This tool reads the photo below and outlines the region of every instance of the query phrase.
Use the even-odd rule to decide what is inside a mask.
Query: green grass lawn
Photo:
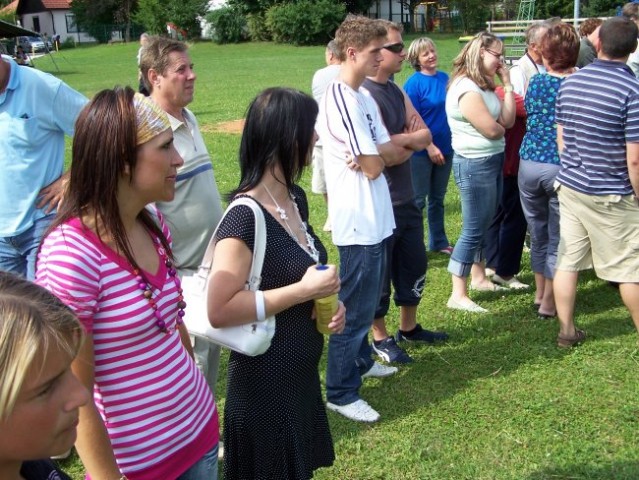
[[[638,479],[639,475],[639,390],[636,379],[639,362],[637,335],[616,291],[590,273],[581,276],[577,304],[577,323],[589,333],[588,342],[572,351],[556,349],[557,322],[537,319],[533,307],[533,291],[477,294],[473,297],[492,313],[479,315],[450,311],[445,306],[451,287],[446,255],[431,254],[424,297],[419,310],[419,320],[425,328],[447,330],[452,338],[445,346],[408,346],[415,363],[401,368],[398,375],[384,380],[366,380],[360,394],[381,413],[382,421],[372,426],[351,422],[329,411],[337,458],[334,467],[316,472],[317,479]],[[241,119],[251,98],[264,87],[280,85],[296,87],[309,92],[312,73],[323,65],[323,47],[295,47],[260,43],[222,46],[198,42],[190,50],[198,75],[195,100],[192,107],[202,126],[222,193],[235,186],[238,178],[236,158],[239,135],[216,133],[217,123]],[[104,88],[125,84],[136,85],[136,44],[89,47],[63,51],[55,55],[59,73],[49,58],[36,59],[37,68],[54,73],[89,97]],[[447,199],[446,227],[453,242],[458,237],[461,223],[458,190],[451,181]],[[441,69],[448,70],[459,48],[456,36],[433,36],[439,48]],[[312,222],[320,231],[326,215],[321,197],[309,194]],[[225,399],[225,354],[216,398],[222,413]],[[77,479],[84,478],[81,463],[74,457],[63,464]],[[527,254],[523,260],[522,281],[533,283]],[[397,329],[397,310],[393,307],[388,315],[389,331]],[[327,235],[320,232],[334,263],[338,256]],[[408,66],[395,78],[401,85],[412,72]],[[310,171],[301,182],[310,193]],[[323,378],[325,361],[319,368]]]

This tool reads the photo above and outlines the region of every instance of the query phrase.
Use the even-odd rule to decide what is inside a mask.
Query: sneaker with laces
[[[401,363],[411,363],[413,360],[406,352],[399,347],[393,337],[387,337],[386,339],[379,341],[374,341],[371,346],[374,352],[384,361],[390,363],[394,362]]]
[[[383,365],[377,362],[374,362],[373,366],[366,372],[360,376],[363,378],[382,378],[390,376],[394,374],[398,371],[397,367]]]
[[[338,405],[328,402],[326,404],[327,408],[340,414],[351,420],[370,423],[378,421],[380,417],[379,413],[372,408],[366,401],[361,399],[346,405]]]
[[[440,341],[446,341],[449,337],[448,333],[442,332],[438,332],[427,330],[422,328],[420,324],[417,324],[412,334],[408,335],[400,330],[397,331],[396,338],[397,342],[407,341],[416,342],[414,341],[421,342],[434,343]]]

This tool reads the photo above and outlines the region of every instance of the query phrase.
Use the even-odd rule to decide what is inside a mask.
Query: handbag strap
[[[241,197],[235,199],[229,204],[209,241],[204,257],[201,264],[198,269],[198,275],[206,279],[211,271],[217,234],[222,221],[233,207],[239,205],[248,206],[253,211],[255,219],[254,245],[252,263],[247,282],[250,290],[254,291],[258,290],[261,282],[261,275],[266,247],[266,228],[264,214],[261,208],[253,198],[249,197]]]

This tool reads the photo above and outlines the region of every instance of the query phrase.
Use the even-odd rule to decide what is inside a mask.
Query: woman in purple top
[[[451,143],[451,133],[447,120],[445,108],[446,90],[449,76],[445,73],[437,70],[438,58],[436,47],[432,40],[426,37],[413,40],[408,51],[408,61],[416,72],[405,82],[404,89],[432,133],[433,141],[426,150],[415,152],[410,161],[417,206],[423,211],[425,204],[425,200],[428,196],[428,207],[427,211],[429,238],[429,250],[451,254],[452,248],[446,235],[444,223],[444,202],[451,170],[453,151]]]

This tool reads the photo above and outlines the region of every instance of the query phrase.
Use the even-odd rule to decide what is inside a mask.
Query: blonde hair
[[[18,397],[28,376],[44,366],[48,353],[52,347],[56,347],[69,354],[71,358],[75,357],[83,337],[83,331],[79,322],[71,310],[52,294],[43,288],[11,273],[0,272],[0,421],[5,420],[12,412]]]
[[[426,37],[423,37],[416,39],[410,44],[407,55],[407,60],[414,69],[419,72],[421,68],[419,61],[419,57],[424,51],[431,50],[437,51],[434,42],[430,38]]]
[[[466,44],[458,55],[453,61],[453,68],[451,74],[449,86],[459,77],[466,77],[470,79],[475,83],[483,90],[495,90],[495,85],[494,78],[488,76],[485,70],[481,53],[481,49],[489,49],[495,45],[503,46],[503,42],[496,36],[488,32],[480,32]]]
[[[342,62],[346,60],[346,50],[350,47],[360,50],[367,46],[370,42],[381,38],[385,38],[387,34],[386,28],[381,22],[362,16],[349,14],[338,28],[335,34],[335,43],[337,47],[339,58]]]

